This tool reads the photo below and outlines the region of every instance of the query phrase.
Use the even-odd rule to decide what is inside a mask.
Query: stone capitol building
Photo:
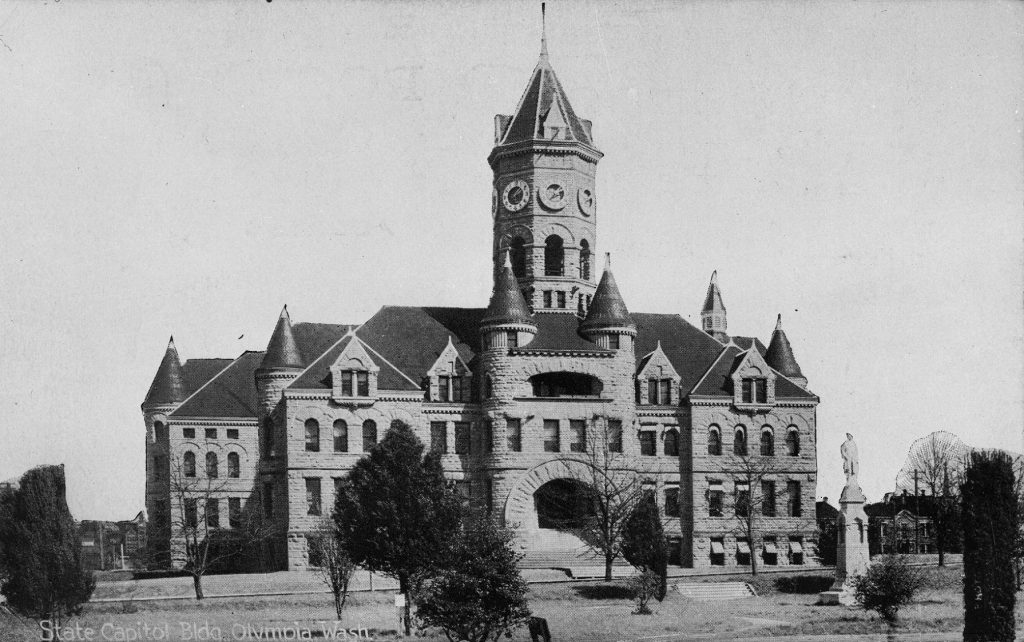
[[[265,352],[248,351],[233,359],[193,359],[181,362],[172,338],[142,406],[146,429],[146,504],[151,554],[157,565],[181,566],[183,545],[176,515],[226,531],[237,528],[245,515],[259,514],[276,534],[262,547],[265,569],[309,569],[311,529],[331,511],[338,482],[397,418],[409,424],[427,447],[442,452],[444,471],[468,500],[514,530],[525,551],[524,566],[555,566],[579,556],[581,541],[558,526],[567,522],[543,497],[551,489],[571,494],[585,478],[594,448],[605,448],[655,496],[663,516],[672,564],[685,567],[748,565],[753,554],[760,565],[815,564],[816,397],[809,389],[779,320],[766,348],[758,338],[728,335],[726,311],[715,274],[710,279],[698,329],[675,313],[630,313],[607,259],[598,273],[596,168],[601,158],[590,121],[577,116],[542,47],[539,60],[513,114],[494,117],[494,147],[487,160],[492,169],[493,267],[493,292],[485,308],[385,306],[360,325],[293,322],[283,309]],[[192,499],[173,491],[175,478],[216,480],[216,492]],[[756,495],[759,525],[753,539],[742,532],[739,503]],[[768,463],[772,472],[757,477],[753,490],[741,471]]]

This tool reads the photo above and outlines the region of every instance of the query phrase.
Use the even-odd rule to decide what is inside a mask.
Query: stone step
[[[753,597],[757,595],[749,584],[742,582],[722,582],[718,583],[701,583],[673,584],[670,588],[691,599],[709,601]]]

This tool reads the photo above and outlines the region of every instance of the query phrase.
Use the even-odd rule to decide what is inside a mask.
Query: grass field
[[[830,572],[824,571],[797,576],[718,576],[707,581],[739,580],[752,582],[759,597],[724,601],[700,601],[687,598],[672,590],[662,603],[653,603],[654,615],[633,615],[634,605],[623,583],[583,583],[531,584],[530,605],[536,616],[547,618],[554,641],[575,640],[595,641],[640,640],[667,642],[700,636],[723,638],[771,638],[797,635],[886,634],[891,629],[875,615],[852,607],[816,605],[818,592],[830,583]],[[311,639],[331,639],[321,627],[334,628],[332,608],[328,594],[233,599],[132,601],[88,605],[76,623],[95,629],[97,640],[196,640],[211,639],[236,640],[300,639],[308,629]],[[928,587],[913,604],[903,610],[893,632],[916,632],[937,634],[962,630],[960,568],[926,569]],[[372,640],[395,640],[397,623],[392,591],[350,594],[343,622],[345,629],[364,629]],[[40,640],[39,628],[17,627],[7,618],[0,633],[1,640]],[[444,640],[443,634],[428,634],[416,638],[420,640]],[[512,640],[529,640],[528,632],[520,629]],[[1018,622],[1024,622],[1024,609],[1018,604]]]

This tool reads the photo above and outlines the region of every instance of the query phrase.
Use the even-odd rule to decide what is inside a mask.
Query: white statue
[[[843,468],[848,482],[851,477],[857,477],[859,467],[857,446],[853,440],[852,434],[847,433],[847,440],[841,446],[840,450],[843,461]]]

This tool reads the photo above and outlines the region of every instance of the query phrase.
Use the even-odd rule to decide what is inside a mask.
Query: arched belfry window
[[[760,454],[763,456],[775,456],[774,443],[774,437],[772,429],[768,426],[765,426],[762,430],[760,444]]]
[[[521,238],[516,237],[511,243],[509,249],[511,262],[514,275],[518,278],[523,278],[526,274],[526,254],[525,241]]]
[[[228,473],[229,478],[240,478],[240,459],[238,453],[232,452],[227,455]]]
[[[787,455],[792,456],[798,456],[800,453],[800,449],[799,430],[794,426],[789,426],[786,439],[787,451]]]
[[[213,452],[208,452],[205,457],[206,461],[206,475],[210,478],[217,478],[219,474],[218,456]]]
[[[588,241],[584,239],[580,244],[579,264],[580,278],[584,280],[589,280],[591,272],[591,254]]]
[[[747,456],[747,445],[746,432],[743,426],[738,426],[735,431],[734,442],[734,446],[733,450],[735,455],[740,456]]]
[[[709,427],[708,440],[708,455],[722,455],[722,445],[721,432],[718,426],[714,425]]]
[[[547,238],[545,242],[545,276],[562,276],[564,263],[564,250],[562,238],[556,235],[552,235]]]
[[[196,477],[196,468],[195,453],[188,451],[183,454],[183,473],[185,477]]]

